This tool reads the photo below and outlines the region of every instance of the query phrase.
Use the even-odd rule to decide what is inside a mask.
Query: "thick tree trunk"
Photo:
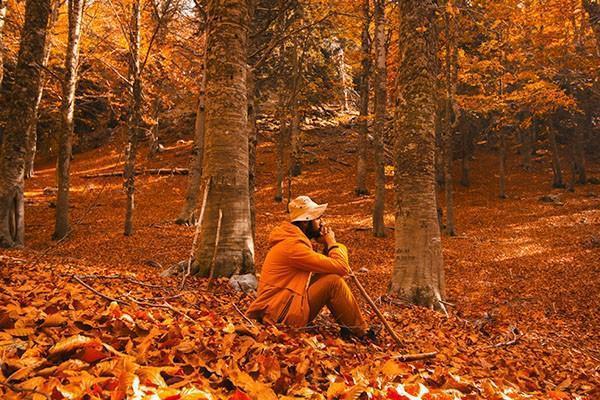
[[[361,35],[361,71],[359,85],[359,91],[360,95],[359,108],[358,137],[356,182],[355,193],[359,196],[368,194],[368,190],[366,185],[367,167],[368,133],[369,97],[369,79],[371,62],[370,59],[370,42],[369,38],[370,14],[369,0],[363,0],[363,27]]]
[[[600,2],[597,0],[583,0],[583,5],[588,14],[589,20],[590,25],[591,25],[595,35],[596,39],[596,43],[598,54],[600,54]]]
[[[125,221],[124,226],[124,236],[131,236],[133,231],[134,194],[135,192],[135,163],[137,152],[141,120],[142,94],[142,85],[140,73],[140,0],[134,0],[132,6],[131,24],[129,61],[130,65],[130,79],[132,86],[132,95],[130,105],[130,117],[128,127],[128,143],[126,147],[125,158],[126,160],[124,170],[124,187],[127,195]]]
[[[400,15],[399,37],[402,38],[399,65],[400,116],[400,121],[396,121],[395,159],[396,167],[395,182],[396,200],[395,245],[395,261],[390,291],[416,304],[431,307],[441,308],[445,290],[440,229],[437,219],[435,169],[435,71],[436,43],[434,22],[437,2],[429,0],[403,0],[398,5]]]
[[[190,164],[190,175],[183,207],[176,221],[177,224],[184,225],[192,225],[196,223],[195,211],[198,199],[202,174],[203,157],[204,151],[205,127],[205,89],[206,81],[204,72],[201,85],[195,120],[194,133],[194,143],[192,149],[192,158]]]
[[[44,53],[44,45],[47,33],[48,20],[50,12],[50,0],[27,0],[25,6],[25,20],[22,32],[13,88],[9,96],[7,117],[1,151],[0,168],[0,247],[11,247],[24,244],[24,176],[25,158],[27,143],[27,127],[34,115],[34,105],[41,81],[39,65],[43,63]]]
[[[454,107],[455,78],[457,65],[456,47],[454,41],[454,30],[451,24],[455,24],[454,19],[451,19],[446,11],[445,18],[446,42],[446,61],[445,66],[446,88],[446,97],[444,117],[444,183],[446,202],[446,218],[445,231],[447,235],[456,236],[454,214],[453,181],[452,173],[453,157],[453,139],[454,125],[453,121]]]
[[[550,150],[552,158],[553,181],[552,187],[557,188],[564,188],[565,186],[563,180],[560,162],[558,145],[557,145],[555,129],[549,127],[548,132],[550,146]]]
[[[210,184],[200,236],[195,250],[194,273],[204,276],[211,274],[215,277],[254,272],[254,245],[252,237],[249,195],[249,173],[247,95],[247,36],[249,13],[247,0],[208,0],[209,21],[207,34],[206,81],[206,131],[203,176],[210,180]],[[222,221],[218,216],[222,212]]]
[[[74,117],[79,60],[79,46],[81,34],[81,25],[85,0],[68,0],[68,19],[69,23],[68,40],[65,62],[65,78],[63,84],[63,96],[61,108],[62,125],[59,134],[59,152],[57,160],[57,196],[55,229],[53,239],[62,239],[70,232],[69,215],[70,161],[72,150],[72,143],[71,139],[74,129]]]
[[[8,0],[0,0],[0,87],[2,87],[2,83],[4,74],[4,52],[3,37],[5,21],[7,10],[7,6]]]
[[[37,127],[39,116],[39,108],[43,95],[44,88],[47,80],[42,78],[42,80],[38,88],[37,96],[34,105],[34,115],[29,124],[27,130],[27,134],[28,141],[25,162],[25,179],[28,179],[34,176],[34,164],[37,151]],[[42,66],[47,67],[52,49],[51,32],[58,19],[60,6],[61,2],[55,0],[51,2],[51,12],[48,23],[47,32],[44,45]]]
[[[385,4],[384,0],[375,0],[375,69],[375,106],[374,139],[376,181],[374,207],[373,210],[373,234],[377,237],[385,237],[385,231],[384,216],[385,210],[385,169],[384,138],[386,114],[386,103],[387,99],[386,84],[387,77],[386,64],[385,29]]]

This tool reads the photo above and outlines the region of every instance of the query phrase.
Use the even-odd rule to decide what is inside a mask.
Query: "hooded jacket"
[[[269,240],[271,247],[262,266],[257,297],[246,312],[249,317],[271,324],[282,324],[298,327],[305,326],[309,321],[309,306],[307,293],[312,273],[346,275],[350,272],[347,248],[341,244],[329,251],[327,256],[314,251],[311,242],[300,228],[289,222],[284,222],[273,230],[270,235]]]

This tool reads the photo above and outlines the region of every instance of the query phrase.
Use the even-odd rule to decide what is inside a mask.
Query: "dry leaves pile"
[[[600,361],[598,274],[600,249],[589,236],[600,227],[599,198],[578,193],[566,196],[562,207],[537,203],[537,199],[545,190],[546,171],[526,177],[514,166],[507,185],[517,195],[502,202],[496,199],[494,183],[486,174],[496,162],[492,158],[480,160],[470,189],[456,189],[457,221],[461,236],[444,240],[448,298],[457,306],[449,308],[449,316],[408,305],[384,295],[392,266],[393,238],[376,239],[357,227],[368,225],[372,198],[355,199],[348,169],[327,160],[328,154],[352,163],[352,154],[334,153],[347,138],[320,133],[317,140],[324,144],[321,162],[311,165],[304,175],[294,181],[294,194],[307,193],[330,203],[329,217],[339,240],[349,246],[354,269],[367,268],[358,275],[404,341],[405,348],[397,348],[383,332],[380,346],[342,341],[326,315],[309,329],[295,330],[248,324],[232,304],[244,311],[252,297],[235,293],[221,280],[212,294],[204,281],[192,277],[181,292],[178,278],[159,278],[157,268],[144,263],[150,258],[166,266],[187,256],[194,229],[173,224],[183,198],[185,178],[141,176],[137,182],[138,193],[134,237],[123,238],[121,231],[124,200],[119,177],[89,182],[76,175],[111,169],[120,152],[87,153],[74,161],[73,196],[73,220],[82,218],[69,239],[49,251],[53,211],[43,189],[53,183],[52,169],[44,170],[27,184],[27,249],[2,252],[0,265],[0,399],[239,399],[512,399],[594,399],[600,397]],[[285,217],[283,207],[271,201],[275,160],[271,144],[259,147],[257,206],[257,262],[264,258],[269,230]],[[148,167],[183,167],[186,161],[182,148],[163,154]],[[399,353],[438,351],[436,359],[405,363],[393,358]],[[393,212],[389,209],[385,224],[392,225]],[[373,324],[379,324],[370,311],[366,313]]]

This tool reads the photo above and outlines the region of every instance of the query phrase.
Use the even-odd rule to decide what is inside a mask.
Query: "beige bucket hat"
[[[328,203],[322,204],[318,204],[313,201],[310,197],[302,195],[297,197],[291,201],[288,206],[289,213],[291,222],[300,221],[308,221],[316,219],[320,217],[325,211],[327,207]]]

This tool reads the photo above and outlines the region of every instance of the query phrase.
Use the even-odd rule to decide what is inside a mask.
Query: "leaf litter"
[[[600,360],[598,329],[600,248],[585,245],[600,226],[599,200],[595,197],[566,193],[561,209],[535,201],[547,190],[547,177],[541,171],[527,176],[515,166],[507,181],[515,194],[503,202],[495,198],[493,183],[483,174],[494,158],[482,156],[473,172],[473,187],[457,189],[456,200],[460,237],[444,238],[449,316],[409,305],[384,293],[393,265],[393,238],[375,239],[366,230],[353,229],[368,223],[372,197],[354,198],[346,170],[328,163],[326,149],[321,162],[307,167],[307,173],[293,182],[294,194],[306,193],[330,201],[329,217],[339,240],[350,246],[352,263],[360,279],[403,340],[405,348],[399,348],[382,332],[380,345],[343,341],[326,314],[304,330],[250,323],[239,314],[251,301],[253,296],[233,291],[222,279],[209,291],[205,280],[190,277],[181,291],[179,278],[159,278],[156,265],[168,266],[187,257],[194,227],[179,227],[172,222],[180,207],[186,183],[181,177],[141,176],[138,180],[138,204],[134,237],[121,237],[123,198],[118,178],[104,178],[94,183],[81,179],[76,171],[89,171],[117,161],[119,152],[103,149],[101,153],[82,154],[74,163],[73,185],[82,189],[73,192],[74,216],[87,215],[69,239],[49,250],[52,221],[43,188],[53,185],[50,169],[29,182],[27,249],[5,251],[0,257],[0,396],[4,399],[238,399],[592,399],[600,397]],[[286,216],[281,205],[272,203],[274,152],[270,142],[259,146],[257,209],[257,265],[265,257],[269,230]],[[164,153],[147,166],[176,167],[186,161]],[[399,354],[438,351],[436,358],[403,363]],[[367,317],[377,326],[376,316],[363,304]],[[393,211],[388,209],[387,225],[393,225]],[[319,135],[325,143],[338,138]]]

